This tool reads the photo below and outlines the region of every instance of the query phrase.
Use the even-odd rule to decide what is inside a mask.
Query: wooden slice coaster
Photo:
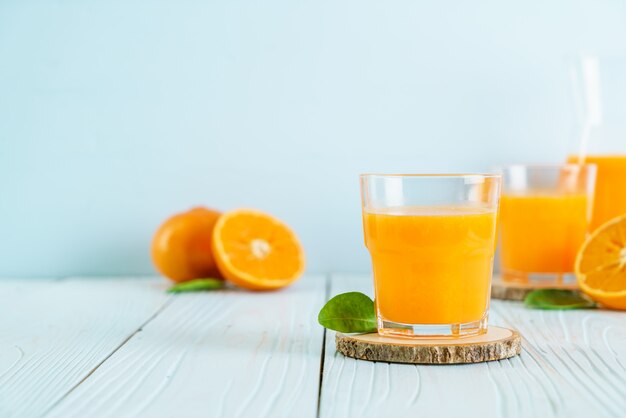
[[[336,333],[336,347],[338,351],[346,356],[362,360],[401,363],[424,364],[456,364],[475,363],[505,359],[521,354],[521,337],[517,331],[489,325],[487,333],[477,336],[470,337],[421,340],[400,338],[383,337],[376,333],[353,335],[347,335],[340,333]]]
[[[570,290],[578,290],[578,287],[576,283],[567,283],[556,285],[545,285],[533,283],[513,282],[507,282],[502,280],[500,276],[494,276],[493,278],[491,290],[491,297],[495,299],[506,300],[523,301],[527,294],[533,290],[549,288],[556,288]]]

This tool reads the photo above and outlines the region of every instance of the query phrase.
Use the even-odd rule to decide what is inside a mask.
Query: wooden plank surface
[[[626,313],[601,311],[548,311],[530,310],[517,302],[493,301],[489,323],[518,329],[524,337],[522,355],[509,360],[471,365],[439,366],[421,366],[366,362],[344,357],[335,351],[333,331],[327,334],[320,408],[320,417],[379,417],[383,416],[404,417],[412,416],[463,417],[623,417],[626,406]],[[361,291],[371,295],[372,284],[368,276],[334,276],[331,282],[331,296],[347,291]]]
[[[326,298],[326,278],[322,276],[307,276],[289,288],[274,292],[249,292],[232,290],[178,295],[159,315],[132,338],[55,408],[49,415],[53,417],[122,416],[176,417],[315,417],[318,398],[323,330],[316,322],[317,313]]]
[[[499,362],[454,366],[422,366],[366,362],[343,357],[335,352],[333,332],[327,332],[323,365],[321,361],[324,330],[316,322],[317,313],[327,297],[325,277],[309,275],[292,287],[279,292],[255,293],[234,290],[169,296],[164,293],[167,283],[161,279],[0,280],[0,417],[33,417],[45,415],[56,417],[110,416],[189,417],[197,416],[226,417],[314,417],[317,411],[320,382],[319,417],[435,416],[440,417],[622,417],[626,409],[626,313],[605,311],[531,311],[518,302],[493,301],[490,323],[519,329],[525,339],[522,356]],[[339,275],[332,278],[330,294],[353,290],[372,294],[369,277]]]
[[[61,280],[0,280],[0,417],[23,417],[40,416],[44,413],[87,376],[145,322],[163,307],[168,298],[164,292],[163,280],[132,279],[85,279],[78,278]]]

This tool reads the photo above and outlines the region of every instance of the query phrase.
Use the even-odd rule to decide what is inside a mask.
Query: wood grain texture
[[[387,416],[400,417],[430,416],[443,417],[623,417],[626,409],[626,313],[596,310],[582,311],[544,311],[527,309],[520,302],[492,301],[489,323],[519,330],[524,338],[522,355],[507,360],[469,365],[437,366],[364,362],[346,357],[336,352],[334,345],[334,333],[329,332],[327,337],[322,390],[320,402],[320,417],[375,417]],[[331,296],[348,291],[361,291],[371,295],[372,283],[369,277],[336,275],[331,282]]]
[[[492,307],[492,315],[504,324],[514,324],[524,336],[524,355],[518,364],[515,358],[510,361],[517,376],[531,375],[548,401],[542,413],[553,412],[554,416],[602,416],[623,417],[626,406],[626,313],[597,310],[557,311],[529,310],[519,303],[501,302]],[[503,385],[503,392],[523,410],[537,405],[525,405],[523,392],[512,391],[511,383]],[[538,392],[533,398],[539,400]]]
[[[490,326],[486,334],[460,339],[443,339],[424,341],[383,337],[376,333],[352,335],[345,335],[341,333],[336,333],[336,349],[344,355],[361,360],[417,364],[466,364],[500,360],[518,355],[521,350],[521,338],[518,332],[504,328]]]
[[[50,417],[123,416],[176,417],[315,417],[318,397],[323,330],[316,322],[317,313],[325,301],[326,277],[309,275],[289,288],[273,292],[250,292],[231,290],[179,295],[152,321],[132,338],[50,413]]]
[[[164,292],[165,284],[161,279],[85,279],[78,278],[59,280],[0,280],[0,378],[0,417],[21,417],[40,416],[80,382],[165,304],[168,298]]]

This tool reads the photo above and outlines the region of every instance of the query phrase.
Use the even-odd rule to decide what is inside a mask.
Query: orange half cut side
[[[219,269],[226,279],[243,288],[254,290],[267,290],[285,287],[299,278],[303,274],[305,263],[304,251],[295,233],[284,223],[268,214],[259,211],[248,209],[239,209],[224,214],[218,219],[213,232],[213,247],[216,260]]]
[[[585,242],[578,253],[575,266],[576,276],[581,289],[591,298],[609,308],[626,310],[626,214],[609,221],[598,228]]]

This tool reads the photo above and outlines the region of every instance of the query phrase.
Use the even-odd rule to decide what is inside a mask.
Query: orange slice
[[[592,299],[610,308],[626,310],[626,214],[609,221],[601,226],[588,238],[579,251],[576,261],[575,268],[577,279],[581,289]]]
[[[298,239],[294,233],[286,224],[267,214],[256,210],[240,209],[223,214],[216,223],[213,233],[213,249],[217,264],[220,271],[226,279],[241,287],[253,290],[267,290],[285,287],[299,278],[303,273],[305,262],[303,249]]]

